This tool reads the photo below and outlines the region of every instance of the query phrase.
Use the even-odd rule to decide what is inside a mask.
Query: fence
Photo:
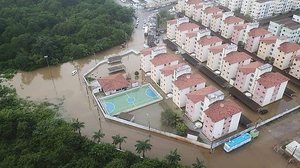
[[[226,138],[216,142],[214,142],[211,144],[211,148],[215,148],[230,140],[231,139],[241,135],[242,134],[243,134],[259,127],[264,125],[277,119],[298,109],[300,108],[300,105],[297,106],[284,112],[278,114],[270,118],[263,121],[259,122],[255,125],[244,130],[238,133]]]

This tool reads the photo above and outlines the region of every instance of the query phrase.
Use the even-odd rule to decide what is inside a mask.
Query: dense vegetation
[[[170,109],[167,109],[161,113],[161,120],[164,125],[166,125],[171,126],[171,127],[176,129],[176,133],[181,136],[186,136],[188,129],[188,128],[183,121],[180,115]]]
[[[50,167],[79,168],[91,168],[95,167],[116,168],[165,168],[172,167],[183,168],[177,163],[181,160],[181,156],[177,154],[177,150],[172,151],[166,157],[164,161],[153,160],[146,158],[142,159],[132,153],[127,151],[123,152],[115,148],[121,149],[121,144],[126,142],[127,137],[118,135],[113,136],[113,144],[101,143],[101,139],[106,135],[100,131],[95,132],[93,137],[94,142],[81,135],[80,129],[84,127],[84,123],[77,120],[69,123],[58,117],[53,107],[45,103],[37,104],[18,98],[14,90],[8,88],[0,85],[0,167],[6,168],[13,167],[41,167],[46,168]],[[144,155],[147,151],[151,150],[152,145],[148,139],[144,141],[137,141],[136,148],[137,153]],[[197,160],[193,167],[204,168],[202,161]]]
[[[132,18],[134,15],[134,10],[117,5],[113,0],[0,0],[0,71],[3,72],[12,69],[31,70],[43,66],[47,64],[44,56],[48,55],[49,64],[56,64],[81,57],[104,50],[111,47],[122,43],[129,38],[133,30],[132,23]]]

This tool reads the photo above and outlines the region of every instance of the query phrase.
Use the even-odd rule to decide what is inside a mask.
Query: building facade
[[[222,44],[222,39],[216,36],[212,36],[208,35],[210,36],[205,36],[201,38],[200,39],[196,44],[195,52],[196,56],[196,60],[197,59],[202,62],[203,62],[207,61],[208,53],[208,49],[213,46],[218,46]]]
[[[261,76],[256,82],[254,91],[252,99],[257,103],[262,106],[265,106],[269,104],[282,98],[283,95],[287,85],[289,79],[283,75],[277,72],[269,72],[262,75]]]
[[[204,112],[207,108],[208,110],[209,105],[217,101],[225,99],[224,98],[224,93],[216,88],[212,86],[209,86],[204,88],[187,94],[187,98],[185,110],[186,111],[185,113],[186,115],[192,122],[199,121],[203,122],[204,114]]]
[[[223,60],[222,62],[221,75],[226,81],[234,80],[233,77],[234,79],[238,70],[242,65],[246,65],[250,63],[251,59],[251,56],[243,52],[234,51],[227,54],[227,55]]]
[[[173,86],[172,87],[173,95],[172,99],[175,104],[179,107],[184,107],[186,104],[186,94],[201,89],[205,87],[205,80],[201,75],[197,74],[185,74],[178,76],[174,76]]]
[[[204,120],[203,124],[202,131],[205,136],[212,141],[221,137],[238,129],[239,121],[242,113],[242,109],[239,105],[234,102],[230,100],[226,100],[224,101],[218,101],[210,105],[208,109],[206,110],[205,111]]]
[[[294,57],[292,64],[290,68],[289,74],[297,79],[300,79],[300,56],[298,55]]]
[[[247,39],[245,45],[245,49],[250,52],[256,52],[258,49],[260,40],[264,38],[272,36],[272,34],[263,28],[254,28],[249,31]]]
[[[171,66],[176,65],[179,63],[179,59],[174,54],[170,54],[164,53],[166,54],[160,54],[156,56],[150,61],[151,71],[151,79],[158,84],[160,83],[160,70],[167,66]]]

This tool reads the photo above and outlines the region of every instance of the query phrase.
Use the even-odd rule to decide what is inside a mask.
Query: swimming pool
[[[162,98],[160,94],[150,85],[152,84],[147,84],[136,88],[130,89],[129,90],[118,93],[100,98],[100,102],[106,113],[112,116],[124,112],[126,112],[134,110],[162,100]]]

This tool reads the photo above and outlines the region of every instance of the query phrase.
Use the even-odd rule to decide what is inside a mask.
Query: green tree
[[[143,159],[145,156],[145,152],[149,150],[151,150],[152,146],[150,143],[150,140],[148,139],[144,141],[137,140],[139,141],[135,141],[138,143],[134,146],[136,147],[136,152],[139,154],[143,153],[142,154]]]
[[[187,134],[188,128],[183,122],[178,122],[176,125],[176,130],[177,134],[181,136],[185,136]]]
[[[92,138],[93,138],[93,139],[96,143],[100,143],[102,138],[106,135],[100,130],[96,131],[98,132],[94,132],[94,134]]]
[[[201,160],[201,162],[197,157],[196,159],[196,163],[193,163],[192,166],[194,168],[206,168],[205,164],[204,166],[204,161]]]
[[[84,122],[80,122],[78,119],[78,117],[75,121],[73,118],[72,126],[75,131],[79,131],[78,132],[81,136],[81,129],[84,128]]]
[[[181,161],[181,156],[177,153],[177,149],[173,150],[175,151],[170,151],[170,152],[166,157],[167,162],[172,166],[177,167],[179,161]]]
[[[104,168],[127,168],[127,164],[126,160],[117,158],[114,159],[105,166]]]
[[[171,126],[176,126],[176,124],[180,119],[179,115],[171,110],[172,109],[167,109],[161,113],[161,120],[163,124]]]
[[[122,148],[121,147],[122,143],[125,143],[127,138],[126,136],[122,136],[122,137],[118,134],[119,135],[112,136],[113,142],[113,144],[117,146],[118,144],[119,146],[120,151]]]

